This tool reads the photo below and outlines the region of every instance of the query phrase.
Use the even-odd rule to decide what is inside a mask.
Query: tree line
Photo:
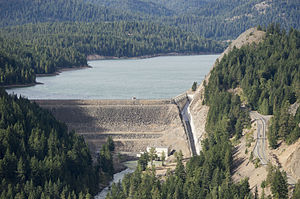
[[[224,48],[224,44],[202,38],[191,33],[185,32],[178,28],[147,22],[123,22],[97,23],[54,23],[32,24],[21,26],[8,27],[0,30],[0,67],[0,85],[31,83],[35,81],[35,74],[47,74],[55,72],[58,68],[65,67],[75,67],[87,65],[86,55],[97,54],[102,56],[125,57],[132,57],[174,52],[181,53],[204,53],[221,52]]]
[[[66,125],[57,121],[50,112],[40,108],[37,104],[32,103],[28,100],[21,97],[13,96],[9,96],[2,88],[0,91],[0,180],[0,199],[19,198],[81,198],[92,198],[92,195],[99,191],[99,184],[105,184],[112,179],[113,174],[112,151],[114,150],[113,143],[111,139],[103,145],[96,162],[94,164],[87,145],[82,137],[77,135],[73,132],[68,132]]]

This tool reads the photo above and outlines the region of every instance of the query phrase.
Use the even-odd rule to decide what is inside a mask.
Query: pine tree
[[[274,198],[277,199],[284,199],[288,198],[288,189],[287,178],[285,173],[280,171],[279,168],[276,168],[274,174],[273,172],[273,177],[271,183],[271,190]]]
[[[300,197],[300,180],[298,180],[297,185],[296,183],[295,188],[293,194],[292,199],[299,199]]]

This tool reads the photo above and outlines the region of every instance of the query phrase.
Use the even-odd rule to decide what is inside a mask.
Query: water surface
[[[140,99],[163,99],[173,97],[185,91],[191,87],[194,81],[200,83],[208,72],[219,55],[198,55],[194,56],[165,56],[146,59],[101,60],[87,62],[92,68],[62,72],[59,76],[37,77],[37,82],[43,83],[31,87],[8,89],[7,92],[10,93],[20,94],[30,99],[130,99],[134,96]]]
[[[110,186],[111,187],[113,183],[117,183],[121,182],[123,178],[124,178],[126,174],[133,173],[135,170],[137,166],[137,161],[128,161],[124,164],[127,168],[127,169],[115,174],[114,173],[113,179],[110,183],[108,187],[106,187],[93,198],[96,199],[105,199],[107,195],[110,190]]]

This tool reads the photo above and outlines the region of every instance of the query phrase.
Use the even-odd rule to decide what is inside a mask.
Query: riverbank
[[[123,56],[125,57],[106,56],[102,56],[97,54],[89,55],[88,54],[87,59],[88,61],[105,60],[117,60],[134,59],[145,59],[157,57],[164,56],[185,56],[202,55],[214,55],[219,53],[208,52],[190,53],[181,53],[173,52],[171,53],[159,53],[150,55],[146,55],[133,57],[129,57]]]
[[[97,199],[105,199],[106,197],[106,196],[110,190],[110,188],[113,183],[117,183],[122,181],[122,180],[126,174],[133,173],[137,167],[137,160],[132,160],[123,162],[121,163],[124,165],[124,169],[123,169],[119,171],[114,173],[113,179],[106,184],[100,185],[99,193],[93,198]]]

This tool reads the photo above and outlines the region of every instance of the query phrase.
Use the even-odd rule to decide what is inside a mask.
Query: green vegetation
[[[142,168],[141,161],[139,161],[138,168],[133,174],[129,174],[124,177],[122,183],[113,185],[110,193],[106,198],[117,199],[129,198],[148,199],[154,198],[169,199],[178,198],[182,199],[186,198],[190,199],[197,198],[251,198],[252,194],[250,192],[249,184],[247,179],[243,180],[239,184],[234,184],[231,179],[232,153],[232,148],[227,136],[225,134],[219,137],[212,135],[204,141],[203,150],[200,155],[192,158],[187,164],[186,169],[183,165],[182,160],[182,152],[177,152],[176,157],[177,164],[174,173],[168,172],[165,182],[160,182],[158,178],[155,177],[155,167],[148,168],[143,171]]]
[[[270,25],[266,31],[266,37],[264,41],[257,45],[245,46],[240,49],[234,49],[226,56],[222,60],[216,68],[216,72],[212,74],[209,85],[215,87],[214,89],[206,90],[207,99],[210,100],[209,96],[213,95],[214,100],[220,100],[220,103],[224,103],[224,107],[231,103],[239,104],[239,99],[233,98],[229,101],[227,90],[233,88],[241,87],[249,105],[252,110],[257,110],[263,114],[273,114],[272,124],[270,128],[268,137],[271,147],[275,148],[277,145],[277,140],[281,138],[290,144],[297,140],[300,136],[300,130],[298,124],[300,121],[300,110],[298,109],[295,115],[290,114],[288,110],[292,103],[299,102],[300,94],[300,75],[299,71],[300,61],[300,32],[296,30],[292,29],[287,33],[277,25]],[[214,117],[220,117],[220,113],[224,112],[224,108],[215,111]],[[208,126],[210,129],[214,127]],[[207,118],[210,120],[210,116]]]
[[[271,165],[268,165],[268,174],[266,183],[270,185],[271,185],[271,191],[274,199],[287,199],[288,197],[288,191],[287,176],[285,172],[284,171],[280,171],[280,169],[275,167]]]
[[[152,23],[128,22],[113,22],[109,23],[58,23],[30,24],[22,26],[8,27],[0,30],[0,85],[5,85],[31,83],[35,82],[35,74],[54,73],[59,67],[73,67],[87,65],[86,55],[97,54],[102,56],[125,57],[132,57],[174,52],[181,53],[220,52],[225,47],[216,42],[199,37],[191,33],[184,32],[177,28],[159,25]]]
[[[204,37],[209,38],[226,40],[235,38],[244,31],[251,27],[261,24],[263,26],[275,22],[281,24],[287,30],[291,27],[298,29],[300,28],[300,18],[299,9],[300,5],[298,1],[294,1],[274,0],[270,1],[256,0],[251,1],[245,0],[182,0],[84,0],[34,0],[36,1],[28,0],[0,0],[0,7],[2,8],[0,14],[0,26],[22,25],[27,23],[60,22],[95,22],[129,20],[133,21],[153,21],[179,27],[189,32],[193,32]]]
[[[197,87],[197,82],[194,82],[192,86],[192,91],[196,91]]]
[[[296,183],[295,187],[292,199],[295,199],[300,198],[300,180],[298,180],[297,185]]]
[[[8,1],[4,0],[0,0],[0,5],[1,9],[0,16],[1,20],[0,22],[0,26],[5,26],[18,25],[30,23],[51,22],[63,22],[67,21],[71,22],[78,21],[86,22],[97,21],[108,21],[124,19],[131,19],[131,16],[126,16],[116,10],[112,9],[108,9],[102,6],[97,6],[93,4],[88,3],[83,0],[18,0],[14,0]]]
[[[34,103],[30,103],[29,100],[8,95],[5,91],[0,90],[0,191],[0,199],[15,198],[89,198],[99,190],[99,183],[106,184],[112,177],[112,170],[111,152],[107,143],[103,146],[98,159],[98,164],[93,165],[92,159],[89,150],[82,137],[78,136],[73,132],[68,132],[65,125],[56,121],[54,117],[47,111],[40,108]]]

